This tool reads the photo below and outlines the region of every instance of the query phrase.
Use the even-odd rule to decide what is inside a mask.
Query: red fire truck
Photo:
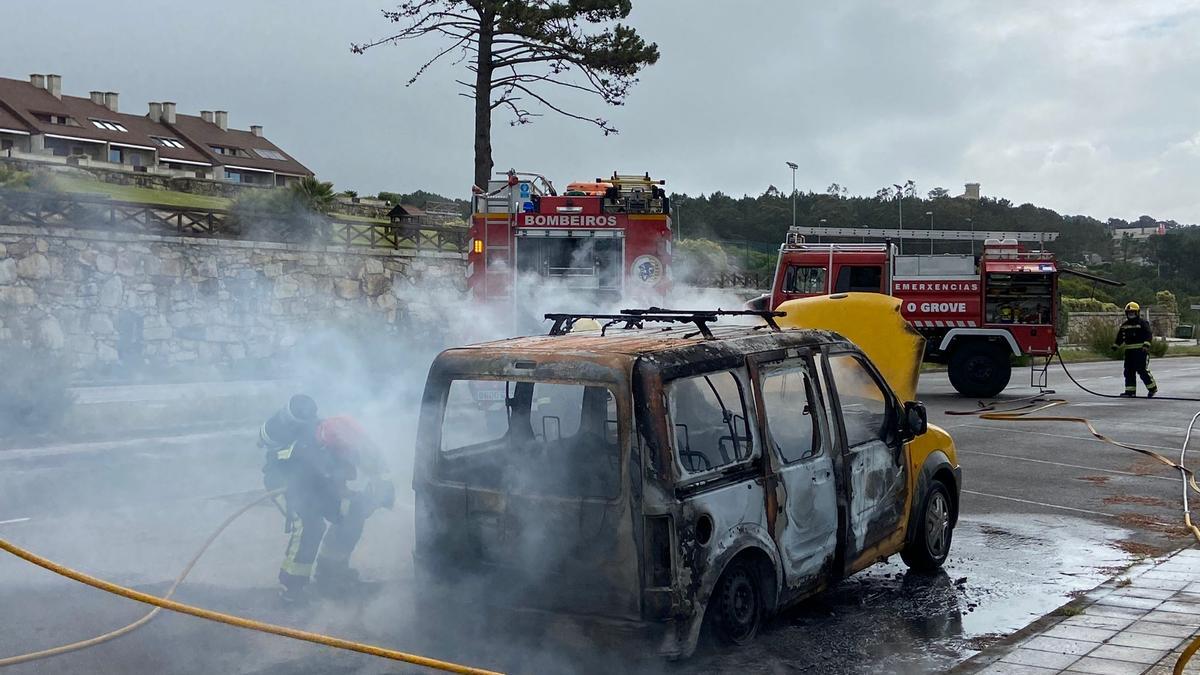
[[[539,298],[539,290],[549,281],[568,291],[576,307],[589,304],[603,306],[622,302],[642,306],[661,304],[670,286],[671,238],[668,197],[660,186],[666,182],[645,176],[614,174],[611,178],[570,184],[562,195],[543,176],[510,171],[475,197],[468,256],[467,285],[475,301],[492,305],[513,304],[515,298]],[[552,311],[538,306],[532,312]]]
[[[975,397],[992,397],[1004,389],[1011,378],[1011,358],[1024,355],[1048,358],[1056,351],[1057,285],[1058,268],[1052,252],[1025,250],[1014,240],[988,240],[978,261],[973,255],[900,255],[893,244],[808,244],[798,232],[791,231],[782,245],[771,294],[757,301],[773,308],[790,299],[845,292],[873,292],[890,294],[902,300],[901,314],[926,338],[926,361],[947,364],[950,382],[960,394]]]

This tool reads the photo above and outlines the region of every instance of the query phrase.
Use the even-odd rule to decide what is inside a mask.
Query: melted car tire
[[[1006,388],[1011,378],[1012,368],[1009,352],[996,344],[979,341],[972,341],[958,347],[950,357],[948,365],[948,375],[953,388],[964,396],[984,398],[994,397]]]
[[[745,559],[733,563],[723,574],[712,596],[713,627],[720,642],[731,645],[744,645],[753,641],[762,622],[764,613],[763,600],[758,578],[752,566]]]
[[[920,509],[914,522],[915,530],[906,546],[901,552],[901,557],[908,567],[916,571],[929,572],[939,569],[948,556],[952,541],[953,527],[953,514],[949,491],[943,482],[933,479],[921,502]],[[938,527],[941,531],[939,537]]]

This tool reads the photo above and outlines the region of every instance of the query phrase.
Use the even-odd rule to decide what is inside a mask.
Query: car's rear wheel
[[[763,598],[758,577],[753,568],[747,561],[741,560],[733,563],[723,574],[714,591],[710,610],[716,635],[722,642],[735,645],[743,645],[753,641],[761,625],[764,613]]]
[[[908,543],[902,551],[901,556],[905,563],[911,568],[918,571],[932,571],[938,569],[948,557],[953,533],[953,514],[949,491],[943,482],[934,479],[924,496],[914,523],[915,531],[911,533]]]
[[[996,396],[1007,386],[1011,378],[1012,366],[1009,352],[999,345],[980,341],[975,341],[959,346],[951,355],[948,365],[948,373],[950,381],[955,390],[965,396],[987,398]]]

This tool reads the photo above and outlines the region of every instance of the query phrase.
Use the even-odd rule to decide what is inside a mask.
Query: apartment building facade
[[[150,102],[146,113],[141,115],[120,112],[117,92],[92,91],[87,98],[62,94],[62,77],[55,74],[32,74],[27,81],[0,77],[0,155],[44,162],[70,163],[101,168],[220,180],[264,186],[284,186],[314,173],[264,136],[262,126],[255,125],[246,130],[230,128],[227,111],[202,111],[199,116],[179,114],[173,102]]]

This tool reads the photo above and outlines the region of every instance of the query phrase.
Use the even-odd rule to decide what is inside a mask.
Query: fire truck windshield
[[[809,266],[790,266],[785,274],[784,289],[785,293],[808,294],[821,294],[826,292],[826,271],[825,267]]]

